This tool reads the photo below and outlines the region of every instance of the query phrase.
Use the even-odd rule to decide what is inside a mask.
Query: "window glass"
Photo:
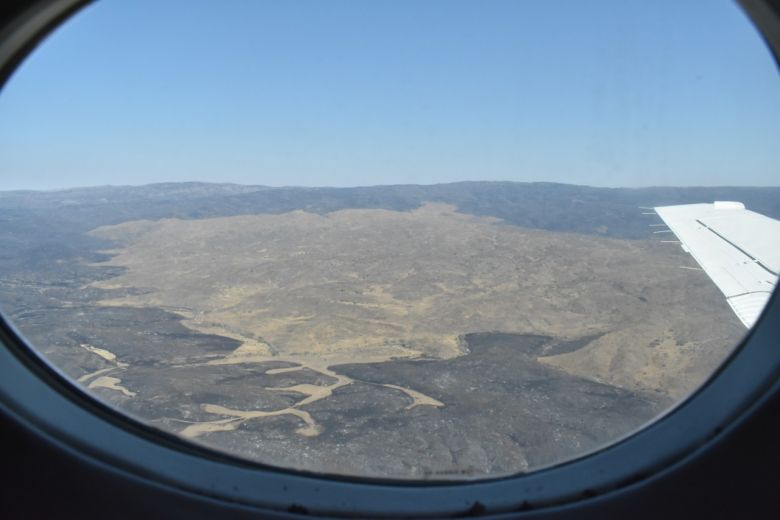
[[[564,462],[610,444],[653,421],[700,387],[753,326],[776,283],[780,260],[780,189],[777,185],[780,85],[772,57],[743,13],[732,2],[559,1],[193,1],[102,1],[86,8],[47,39],[22,65],[0,95],[0,309],[44,358],[91,395],[137,420],[202,445],[272,466],[332,474],[400,479],[470,479],[510,475]]]

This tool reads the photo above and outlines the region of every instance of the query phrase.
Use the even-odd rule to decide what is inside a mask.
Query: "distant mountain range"
[[[456,206],[460,212],[500,218],[510,224],[531,228],[601,235],[616,238],[642,239],[647,237],[648,218],[642,218],[640,207],[724,200],[739,200],[752,210],[774,218],[780,218],[780,187],[668,187],[646,188],[601,188],[551,183],[469,182],[429,185],[396,185],[340,188],[318,187],[276,187],[191,182],[153,184],[142,186],[110,186],[49,191],[18,191],[0,192],[0,223],[23,218],[58,228],[82,232],[96,227],[130,220],[169,218],[191,219],[252,214],[275,214],[298,210],[321,214],[341,209],[378,208],[402,211],[420,207],[425,202],[443,202]]]

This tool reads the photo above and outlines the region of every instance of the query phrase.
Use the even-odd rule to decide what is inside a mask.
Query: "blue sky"
[[[199,180],[274,185],[325,185],[336,186],[488,180],[549,181],[605,186],[682,185],[778,185],[780,118],[780,78],[768,50],[736,4],[723,0],[612,1],[434,0],[181,0],[103,0],[84,10],[44,42],[18,70],[0,94],[0,190]]]

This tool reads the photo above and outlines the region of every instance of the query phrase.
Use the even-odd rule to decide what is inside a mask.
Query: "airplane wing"
[[[655,211],[680,241],[682,248],[692,256],[722,292],[733,310],[746,327],[750,328],[758,318],[776,285],[780,268],[780,221],[747,210],[741,202],[717,201],[713,203],[694,204],[654,207]]]

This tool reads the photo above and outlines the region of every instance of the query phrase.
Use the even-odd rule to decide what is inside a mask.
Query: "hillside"
[[[310,471],[393,478],[474,478],[528,471],[591,451],[642,426],[697,388],[727,355],[745,332],[711,281],[677,245],[656,240],[647,224],[658,222],[638,207],[733,198],[769,216],[780,217],[779,188],[681,188],[607,189],[565,185],[479,182],[437,185],[352,188],[281,188],[193,183],[85,188],[52,192],[0,192],[0,303],[4,313],[46,357],[92,395],[142,421],[194,442],[259,462]]]

